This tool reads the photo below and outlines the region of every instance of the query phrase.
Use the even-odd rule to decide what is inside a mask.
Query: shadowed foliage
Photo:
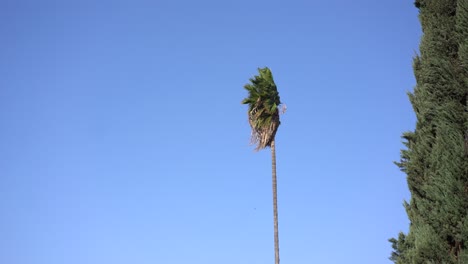
[[[418,0],[414,3],[419,10],[419,17],[424,35],[420,44],[420,55],[414,59],[414,72],[417,84],[413,93],[409,94],[410,100],[416,115],[417,121],[415,130],[402,134],[406,148],[401,153],[401,161],[396,164],[407,174],[408,187],[411,193],[411,200],[404,204],[411,224],[407,234],[400,233],[398,237],[390,239],[394,250],[390,259],[398,264],[463,264],[468,263],[468,62],[468,0]]]

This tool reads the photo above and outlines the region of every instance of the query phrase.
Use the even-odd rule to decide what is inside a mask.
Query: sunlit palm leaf
[[[279,94],[270,69],[266,67],[262,69],[258,68],[259,74],[250,79],[250,83],[245,85],[244,87],[250,95],[241,102],[244,104],[248,104],[248,117],[250,125],[252,129],[252,143],[257,145],[255,150],[260,150],[267,147],[270,147],[280,123],[278,106],[281,104]]]

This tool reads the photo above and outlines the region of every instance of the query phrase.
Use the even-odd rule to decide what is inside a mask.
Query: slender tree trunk
[[[272,165],[272,181],[273,199],[273,203],[274,225],[274,232],[275,254],[275,264],[279,264],[280,260],[279,255],[279,246],[278,225],[278,219],[277,198],[277,189],[276,168],[276,155],[275,144],[275,140],[273,139],[271,143]]]

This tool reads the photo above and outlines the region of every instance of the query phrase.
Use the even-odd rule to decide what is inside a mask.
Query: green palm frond
[[[244,87],[248,92],[248,97],[241,102],[248,105],[248,115],[249,123],[252,129],[252,143],[257,144],[256,151],[270,146],[273,139],[280,124],[278,107],[281,103],[278,91],[271,72],[269,68],[265,67],[266,68],[258,68],[259,74],[250,79],[250,83],[245,85]]]

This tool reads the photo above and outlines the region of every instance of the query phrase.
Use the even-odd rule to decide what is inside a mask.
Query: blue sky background
[[[0,263],[16,264],[189,263],[212,264],[262,264],[274,261],[270,154],[268,150],[255,153],[249,143],[250,132],[245,107],[239,103],[247,94],[243,87],[256,72],[257,67],[267,66],[272,69],[282,100],[288,107],[277,136],[280,251],[282,263],[389,263],[391,247],[387,239],[409,228],[402,201],[409,198],[405,177],[392,162],[399,159],[402,132],[413,129],[415,118],[406,94],[415,84],[411,65],[418,48],[421,31],[413,1],[393,0],[266,1],[258,0],[217,1],[213,0],[51,1],[2,0],[0,4],[0,125]]]

